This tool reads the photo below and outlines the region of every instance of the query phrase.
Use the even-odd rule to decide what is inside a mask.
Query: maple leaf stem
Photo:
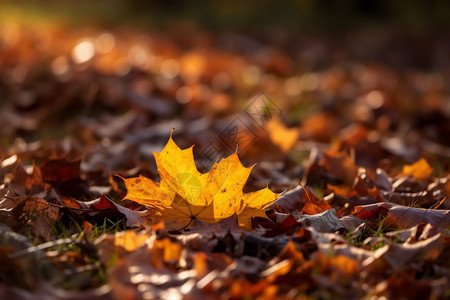
[[[302,188],[304,190],[307,197],[310,202],[312,202],[311,197],[310,199],[309,191],[304,187],[300,181],[298,183]]]
[[[197,218],[195,216],[191,216],[191,218],[187,225],[186,225],[180,229],[176,231],[182,231],[189,227],[193,221],[194,220]]]

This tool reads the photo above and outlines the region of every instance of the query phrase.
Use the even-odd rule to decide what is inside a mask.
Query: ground
[[[182,22],[164,28],[90,24],[76,26],[55,20],[39,21],[9,19],[0,26],[0,256],[0,294],[3,298],[120,299],[243,299],[370,299],[374,298],[439,299],[450,297],[450,202],[448,198],[450,161],[449,41],[444,34],[377,25],[341,32],[301,32],[274,27],[257,30],[217,30]],[[268,187],[257,205],[242,196]],[[171,136],[175,144],[188,152],[164,152]],[[230,194],[222,199],[231,209],[217,205],[217,193]],[[148,187],[161,181],[160,189]],[[211,206],[197,202],[210,199]],[[130,186],[126,182],[140,175]],[[227,210],[227,218],[218,216]]]

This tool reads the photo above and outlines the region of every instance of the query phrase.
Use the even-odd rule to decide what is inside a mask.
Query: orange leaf
[[[270,140],[276,145],[284,152],[290,151],[295,144],[298,139],[300,131],[296,128],[287,128],[280,120],[276,118],[271,118],[265,125],[269,135]]]
[[[409,175],[416,179],[425,179],[429,177],[433,171],[433,170],[425,159],[421,158],[421,159],[411,165],[405,165],[403,168],[402,173],[405,175]]]

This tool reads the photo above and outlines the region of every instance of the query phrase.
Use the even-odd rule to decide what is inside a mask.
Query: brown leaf
[[[409,228],[423,222],[429,223],[435,227],[442,229],[448,229],[450,225],[450,210],[434,210],[396,205],[389,209],[389,214],[387,220],[390,223],[399,228]]]
[[[295,214],[299,213],[306,214],[316,214],[328,210],[332,208],[326,201],[317,197],[309,191],[306,192],[304,187],[299,185],[295,188],[283,194],[274,202],[273,206],[278,206],[288,212]]]
[[[435,260],[439,256],[444,246],[441,233],[430,238],[410,244],[406,243],[402,244],[394,244],[386,245],[374,252],[374,255],[366,259],[362,264],[362,266],[369,269],[379,267],[380,262],[378,261],[382,260],[388,264],[389,268],[396,270],[403,268],[408,264],[415,261]]]
[[[329,151],[324,153],[324,158],[323,163],[324,167],[327,172],[331,177],[340,181],[349,186],[352,186],[356,176],[358,172],[358,168],[355,164],[353,160],[349,155],[344,152],[335,152]]]
[[[127,227],[139,227],[145,224],[145,223],[138,211],[135,211],[122,206],[106,198],[106,196],[102,196],[91,204],[90,206],[93,210],[89,214],[98,217],[96,218],[105,217],[112,217],[115,213],[115,215],[119,214],[126,217],[126,223]]]
[[[40,169],[34,165],[33,165],[31,174],[28,174],[27,172],[21,164],[17,164],[13,172],[12,171],[13,177],[11,181],[8,185],[8,189],[16,195],[20,196],[31,195],[44,191],[45,188]]]
[[[342,226],[338,218],[334,209],[329,209],[331,210],[324,211],[320,213],[312,215],[300,215],[297,217],[299,222],[301,222],[306,226],[311,226],[316,230],[320,232],[332,232],[336,231],[342,227]]]
[[[65,159],[54,159],[48,161],[41,166],[42,176],[44,181],[51,182],[66,182],[72,180],[78,179],[80,176],[80,161],[69,162]]]

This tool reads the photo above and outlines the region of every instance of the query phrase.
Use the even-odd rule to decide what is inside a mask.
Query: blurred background
[[[194,144],[199,168],[206,171],[212,162],[237,150],[246,164],[262,161],[280,162],[278,169],[289,178],[301,176],[301,164],[313,148],[347,152],[361,166],[387,169],[426,157],[440,173],[448,172],[450,152],[450,84],[450,3],[446,1],[331,1],[309,0],[287,1],[210,1],[206,2],[176,1],[10,1],[0,0],[0,154],[3,159],[19,152],[22,160],[38,161],[50,156],[80,159],[83,172],[101,175],[103,179],[116,172],[133,175],[140,171],[154,177],[158,175],[146,163],[153,160],[150,150],[160,151],[173,127],[176,140],[183,148]]]
[[[52,19],[66,22],[111,25],[115,26],[119,24],[150,26],[171,26],[173,22],[187,21],[212,30],[235,30],[244,31],[266,29],[273,26],[289,28],[295,30],[352,30],[358,27],[374,24],[401,27],[405,30],[427,32],[439,32],[443,26],[448,26],[450,4],[443,0],[436,0],[425,2],[416,0],[382,1],[369,0],[359,1],[355,0],[341,1],[302,0],[278,2],[265,0],[261,1],[251,0],[245,2],[218,0],[205,3],[194,3],[184,0],[158,1],[154,0],[146,1],[141,0],[123,1],[118,0],[100,1],[54,1],[24,0],[20,1],[2,0],[2,17],[15,17],[27,19],[46,20]]]
[[[111,278],[111,288],[121,295],[134,295],[127,278],[146,296],[160,297],[152,292],[191,288],[192,279],[171,272],[189,272],[192,258],[205,275],[204,291],[236,291],[223,297],[251,288],[255,294],[265,287],[263,297],[278,293],[336,299],[329,290],[348,298],[345,291],[362,281],[370,283],[356,289],[356,294],[380,295],[449,295],[443,276],[448,276],[448,247],[435,234],[445,227],[445,209],[449,209],[450,174],[450,0],[353,0],[341,1],[311,0],[270,1],[102,0],[0,0],[0,225],[6,224],[29,239],[19,235],[17,252],[9,246],[11,232],[0,226],[0,294],[25,295],[4,286],[37,287],[33,295],[50,292],[49,285],[28,276],[40,270],[28,254],[44,265],[47,257],[57,270],[58,286],[68,290],[85,290],[93,294],[51,293],[56,298],[102,297],[104,284]],[[173,130],[173,139],[182,149],[194,145],[195,162],[200,172],[207,172],[212,164],[236,151],[244,166],[254,166],[243,192],[249,192],[268,187],[275,192],[294,191],[280,203],[281,212],[314,214],[308,224],[337,224],[329,205],[335,207],[341,222],[346,215],[348,227],[332,240],[348,257],[338,255],[336,260],[313,254],[316,249],[329,249],[325,239],[319,243],[290,216],[268,232],[262,243],[252,236],[235,241],[232,226],[224,238],[219,237],[211,261],[177,244],[153,244],[152,262],[138,268],[132,257],[118,254],[128,250],[128,238],[97,240],[103,234],[137,226],[142,214],[152,225],[156,218],[155,209],[124,199],[127,190],[118,175],[127,178],[141,174],[154,180],[160,180],[152,151],[161,152]],[[181,172],[176,182],[199,194],[202,187],[196,176]],[[193,247],[208,252],[214,244],[199,225],[201,240],[182,238]],[[297,245],[290,240],[274,270],[270,253],[294,233]],[[386,268],[403,250],[407,249],[413,265],[402,258],[392,273]],[[219,271],[242,254],[246,257],[242,268]],[[399,242],[400,235],[385,235],[389,230],[413,227],[400,233],[402,243],[412,231],[405,249]],[[160,243],[175,236],[154,226]],[[166,252],[183,253],[181,262],[166,259]],[[367,250],[384,250],[373,265]],[[379,201],[405,205],[395,213]],[[274,278],[256,283],[258,269]],[[164,263],[153,259],[153,254],[164,253]],[[356,257],[366,257],[361,273]],[[154,273],[153,268],[165,274],[153,282]],[[355,206],[367,204],[369,210],[354,210]],[[111,259],[100,259],[103,248]],[[45,242],[64,239],[51,247]],[[288,284],[301,278],[302,286]],[[209,283],[216,274],[219,285]],[[246,172],[229,173],[236,178]],[[265,224],[255,218],[253,226]],[[48,249],[41,259],[39,249]],[[376,277],[365,276],[373,269]],[[264,234],[260,226],[256,234]]]

